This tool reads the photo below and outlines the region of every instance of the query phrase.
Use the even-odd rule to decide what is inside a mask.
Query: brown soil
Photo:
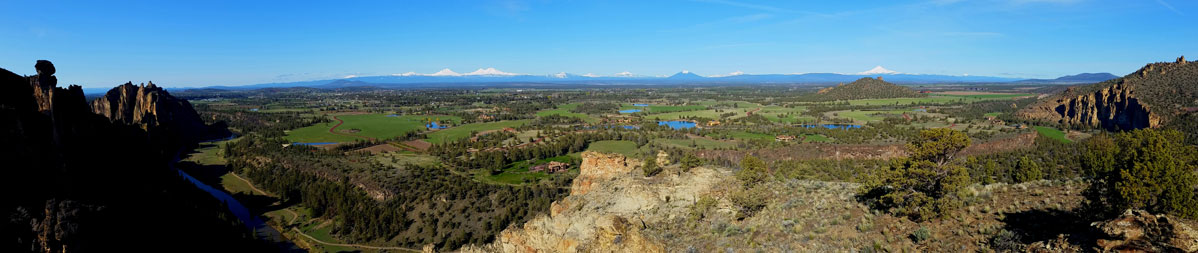
[[[401,143],[408,146],[410,146],[417,149],[416,151],[426,151],[430,148],[432,144],[423,140],[411,140],[409,141],[405,141]]]
[[[381,153],[390,152],[402,151],[403,149],[390,144],[380,144],[356,150],[354,151],[366,151],[372,154],[377,154]]]

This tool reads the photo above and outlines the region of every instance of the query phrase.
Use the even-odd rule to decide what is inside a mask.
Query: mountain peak
[[[667,78],[674,79],[698,79],[703,78],[703,77],[694,73],[690,72],[686,70],[683,70],[683,71],[673,75]]]
[[[445,68],[441,70],[432,74],[428,74],[428,76],[458,76],[462,75],[456,72],[455,72],[448,68]]]
[[[511,76],[520,75],[515,73],[503,72],[492,67],[490,68],[481,68],[475,71],[468,73],[462,75],[470,76]]]
[[[868,71],[858,73],[858,75],[867,75],[886,74],[899,74],[899,72],[890,70],[879,65]]]

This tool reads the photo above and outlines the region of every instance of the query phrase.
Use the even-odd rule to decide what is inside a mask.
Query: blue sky
[[[508,72],[534,74],[568,73],[609,75],[625,71],[645,75],[666,75],[686,70],[707,76],[732,72],[763,73],[861,72],[880,65],[892,70],[909,73],[1045,78],[1084,72],[1109,72],[1122,76],[1149,62],[1170,61],[1182,54],[1198,56],[1198,0],[1049,0],[813,1],[730,1],[726,0],[584,1],[276,1],[3,1],[7,10],[0,18],[0,67],[22,74],[32,74],[35,59],[50,59],[58,66],[60,83],[95,88],[109,87],[128,81],[151,81],[169,87],[255,84],[414,72],[431,73],[446,67],[462,73],[489,66]]]

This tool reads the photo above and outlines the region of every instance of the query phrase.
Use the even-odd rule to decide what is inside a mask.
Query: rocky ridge
[[[666,252],[666,245],[657,237],[643,232],[687,213],[688,207],[701,196],[712,191],[716,185],[731,177],[730,172],[706,167],[694,168],[688,172],[664,173],[655,177],[644,177],[637,169],[642,162],[621,155],[585,152],[579,175],[571,187],[571,195],[553,203],[549,214],[537,217],[520,226],[508,228],[492,244],[462,248],[466,252]]]
[[[130,82],[109,90],[104,96],[92,101],[91,106],[93,112],[105,117],[114,122],[137,126],[145,130],[153,128],[159,128],[187,138],[191,141],[200,141],[228,136],[228,132],[220,126],[210,128],[206,126],[188,101],[176,98],[160,87],[151,82],[147,85],[134,85]]]
[[[1198,65],[1186,61],[1184,57],[1179,57],[1176,62],[1149,64],[1137,71],[1121,78],[1086,86],[1070,87],[1061,93],[1039,101],[1017,112],[1017,116],[1024,119],[1075,127],[1117,129],[1157,128],[1165,124],[1177,114],[1186,113],[1188,108],[1198,105]]]

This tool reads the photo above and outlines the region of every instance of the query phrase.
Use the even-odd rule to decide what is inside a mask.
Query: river
[[[175,164],[181,160],[178,153],[169,165],[172,169],[176,170],[179,174],[202,190],[208,193],[225,204],[231,212],[249,228],[253,230],[257,238],[278,244],[282,247],[288,247],[296,250],[295,245],[287,239],[276,229],[266,224],[264,220],[257,216],[252,214],[250,210],[231,195],[224,191],[208,185],[190,175],[182,170],[175,167]]]

